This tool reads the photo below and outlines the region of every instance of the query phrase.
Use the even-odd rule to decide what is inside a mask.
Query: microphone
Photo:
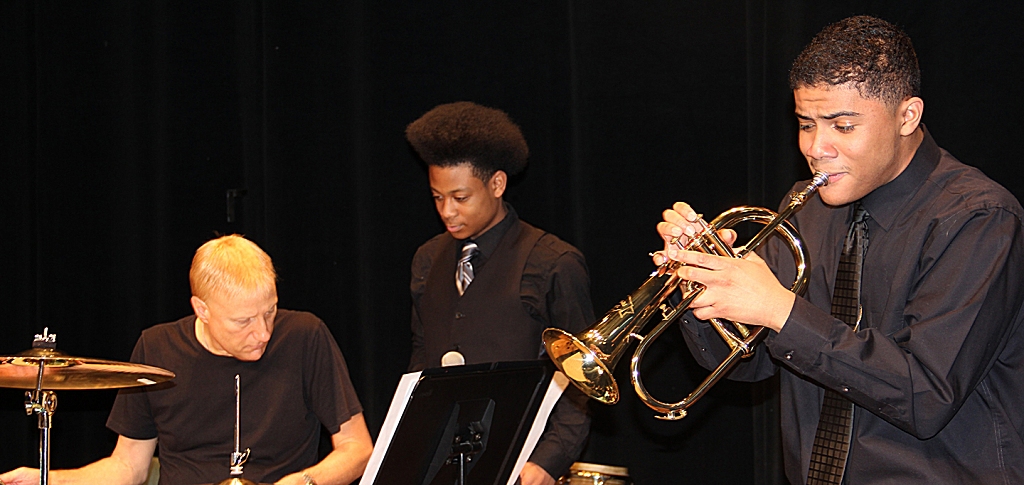
[[[465,359],[463,355],[457,351],[449,351],[442,356],[441,361],[441,366],[445,367],[463,365],[465,364]]]

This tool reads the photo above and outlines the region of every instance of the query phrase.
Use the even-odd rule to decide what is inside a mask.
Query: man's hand
[[[331,435],[333,450],[317,464],[302,471],[291,474],[284,477],[276,483],[282,485],[305,485],[307,481],[301,476],[304,472],[318,485],[347,485],[360,477],[363,473],[373,449],[373,444],[362,413],[358,413],[341,425],[339,431]]]
[[[685,246],[692,238],[703,230],[703,226],[700,222],[700,217],[688,204],[681,202],[676,202],[672,207],[663,212],[663,222],[658,224],[657,229],[665,243],[664,251],[666,252],[672,249],[680,249],[674,243],[677,239],[680,244]]]
[[[681,202],[676,202],[673,207],[663,212],[663,221],[657,225],[657,229],[664,242],[664,249],[653,255],[655,264],[660,265],[667,261],[666,255],[671,252],[680,250],[680,246],[684,246],[705,229],[700,217],[688,204]],[[736,232],[730,229],[724,229],[718,232],[720,238],[727,244],[731,246],[736,240]]]
[[[520,481],[522,485],[554,485],[555,481],[543,468],[531,462],[526,462],[520,474]]]
[[[40,473],[38,469],[22,467],[0,475],[0,484],[7,485],[36,485],[39,483]]]
[[[297,472],[287,475],[279,480],[275,482],[275,485],[306,485],[307,481],[303,478],[302,473]]]
[[[695,317],[700,319],[721,318],[741,323],[764,326],[777,331],[781,330],[788,318],[796,296],[780,284],[765,262],[752,251],[743,259],[712,255],[701,252],[683,250],[671,242],[678,239],[684,245],[703,229],[697,214],[686,203],[676,202],[672,208],[663,212],[663,222],[658,224],[658,231],[665,242],[665,249],[654,255],[654,262],[660,265],[669,259],[685,263],[676,271],[680,278],[705,285],[704,292],[689,305]],[[736,232],[724,229],[718,233],[727,244],[732,245],[736,239]]]
[[[48,476],[49,483],[54,484],[61,483],[88,484],[101,483],[105,485],[128,485],[144,483],[157,442],[156,438],[145,440],[135,440],[120,435],[111,456],[104,458],[78,469],[70,470],[50,470]],[[19,468],[10,472],[0,475],[0,481],[7,485],[39,485],[39,469]]]

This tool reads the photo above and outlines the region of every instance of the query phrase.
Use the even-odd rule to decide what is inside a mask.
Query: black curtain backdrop
[[[531,149],[530,165],[506,195],[524,219],[578,246],[588,258],[595,311],[600,315],[640,284],[652,267],[647,253],[660,245],[653,226],[673,200],[687,200],[709,216],[741,203],[776,207],[780,196],[808,171],[798,151],[787,73],[791,60],[822,26],[851,14],[874,14],[903,26],[915,41],[924,78],[925,123],[942,146],[1024,197],[1024,180],[1018,174],[1016,117],[1024,108],[1017,81],[1024,75],[1024,5],[1019,2],[806,2],[793,0],[600,2],[267,1],[227,2],[38,1],[4,0],[0,2],[0,184],[0,303],[9,315],[0,328],[0,356],[24,350],[45,326],[58,335],[58,348],[74,355],[126,361],[142,328],[189,314],[187,271],[195,248],[217,234],[244,233],[268,251],[278,267],[281,307],[313,311],[326,321],[346,356],[372,432],[376,436],[409,354],[409,266],[415,247],[442,230],[430,199],[425,171],[403,139],[404,126],[437,104],[465,99],[506,110],[521,126]],[[661,422],[632,395],[625,366],[616,373],[625,398],[616,407],[593,403],[595,420],[584,460],[628,467],[637,485],[664,483],[781,483],[773,384],[719,384],[682,422]],[[116,438],[104,425],[115,391],[61,391],[53,429],[52,467],[76,467],[109,454]],[[645,360],[646,384],[663,400],[680,400],[705,376],[684,351],[678,330],[670,329]],[[0,470],[38,463],[36,418],[25,416],[22,391],[0,388]]]

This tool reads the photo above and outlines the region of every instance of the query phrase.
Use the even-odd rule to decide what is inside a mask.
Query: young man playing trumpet
[[[792,281],[795,271],[787,250],[774,240],[750,258],[737,259],[681,250],[668,243],[678,238],[685,243],[700,230],[695,212],[685,203],[674,204],[657,228],[667,247],[654,258],[659,265],[666,257],[685,263],[677,274],[707,287],[680,321],[691,353],[708,368],[723,358],[723,345],[704,320],[721,318],[770,328],[765,346],[734,369],[731,378],[756,381],[780,373],[783,452],[786,475],[792,483],[1024,484],[1024,336],[1021,329],[1024,298],[1024,210],[1008,191],[938,147],[921,122],[924,108],[916,55],[907,34],[883,20],[854,16],[823,29],[795,60],[790,75],[801,149],[812,171],[829,172],[829,183],[792,218],[810,254],[810,282],[806,293],[797,297],[778,282]],[[730,243],[736,233],[723,231]]]

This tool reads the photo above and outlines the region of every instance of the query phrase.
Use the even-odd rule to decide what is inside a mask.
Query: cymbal
[[[70,356],[54,349],[34,348],[11,356],[0,356],[0,387],[23,389],[36,389],[40,362],[44,368],[41,389],[46,390],[78,390],[124,388],[151,385],[167,381],[175,377],[174,373],[158,367],[140,364]]]

